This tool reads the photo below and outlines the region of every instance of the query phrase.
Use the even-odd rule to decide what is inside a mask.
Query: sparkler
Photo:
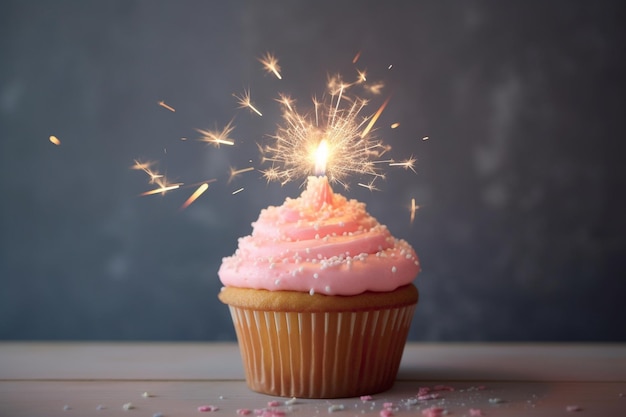
[[[299,113],[292,101],[278,100],[283,106],[282,121],[275,134],[269,137],[270,143],[260,146],[264,162],[270,162],[270,168],[262,172],[268,181],[276,180],[285,183],[295,179],[315,174],[320,175],[325,173],[331,182],[337,182],[348,188],[346,178],[350,175],[365,175],[380,178],[382,174],[374,161],[385,153],[389,148],[369,133],[389,101],[388,98],[372,116],[362,116],[361,112],[368,104],[367,100],[347,93],[353,85],[343,82],[339,76],[328,79],[326,100],[322,102],[313,99],[314,113]],[[324,140],[326,144],[327,159],[325,172],[315,172],[315,156],[319,146]],[[370,183],[366,188],[375,189]]]
[[[416,158],[412,157],[398,162],[393,159],[381,159],[391,148],[373,134],[375,125],[392,97],[387,97],[374,113],[365,113],[370,101],[353,92],[357,88],[371,95],[380,95],[385,85],[382,81],[368,82],[366,71],[358,69],[355,81],[347,82],[337,75],[328,78],[325,92],[320,99],[312,97],[313,108],[301,113],[292,98],[285,94],[279,94],[277,100],[283,113],[274,134],[267,136],[267,140],[258,145],[263,163],[270,166],[260,171],[267,181],[277,181],[282,184],[311,175],[326,175],[331,183],[338,183],[348,190],[347,178],[351,176],[365,176],[371,179],[356,184],[371,191],[378,190],[374,183],[379,179],[384,178],[383,165],[400,167],[415,172]],[[157,188],[140,194],[147,195],[161,193],[180,188],[184,183],[169,183],[165,176],[152,168],[152,162],[141,162],[136,160],[131,168],[145,172],[150,178],[150,184],[156,184]],[[230,137],[235,127],[232,120],[221,129],[206,130],[195,129],[201,136],[198,140],[212,145],[218,148],[222,145],[234,146],[236,141]],[[258,59],[267,73],[282,79],[281,69],[277,59],[272,53],[266,53]],[[262,117],[261,111],[252,103],[250,89],[246,89],[240,94],[233,94],[240,108],[246,108]],[[183,210],[195,202],[209,187],[210,180],[200,185],[179,208]],[[237,176],[255,170],[253,166],[241,169],[230,168],[228,183]],[[413,223],[417,207],[413,198],[411,204],[411,221]],[[174,113],[176,109],[159,100],[159,105]],[[361,55],[360,50],[351,61],[355,65]],[[315,160],[325,159],[325,166],[316,165]],[[243,187],[232,192],[232,196],[243,191]],[[401,124],[397,122],[390,125],[393,130]],[[326,158],[319,158],[319,153],[324,153]]]

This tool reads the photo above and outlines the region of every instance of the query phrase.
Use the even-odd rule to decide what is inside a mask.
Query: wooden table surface
[[[336,417],[390,415],[383,404],[392,403],[389,409],[393,416],[426,416],[432,407],[440,408],[441,415],[462,416],[626,416],[626,344],[426,344],[411,343],[407,345],[397,381],[391,390],[375,395],[367,402],[358,398],[325,400],[287,399],[268,396],[249,391],[245,385],[238,347],[233,343],[70,343],[0,342],[0,417],[75,416],[198,416],[210,414],[214,417],[239,416],[237,410],[249,409],[253,417],[265,410],[261,417],[312,417],[332,414]],[[417,400],[420,387],[441,388],[436,399]],[[212,411],[201,412],[198,407],[213,406]]]

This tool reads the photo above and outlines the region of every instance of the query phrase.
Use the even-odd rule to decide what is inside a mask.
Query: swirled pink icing
[[[258,220],[252,224],[252,235],[238,239],[238,248],[233,256],[224,258],[218,273],[221,281],[225,286],[272,290],[285,290],[333,295],[355,295],[367,291],[383,292],[392,291],[401,286],[411,283],[420,271],[419,261],[413,249],[406,241],[394,238],[387,228],[366,212],[365,204],[333,193],[325,177],[309,177],[307,187],[297,199],[287,198],[282,206],[271,206],[261,211]]]

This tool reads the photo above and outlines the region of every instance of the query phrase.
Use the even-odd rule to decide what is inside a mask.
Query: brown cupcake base
[[[389,389],[395,380],[418,296],[416,287],[411,284],[388,293],[367,293],[349,297],[337,296],[311,295],[294,292],[273,292],[262,290],[224,288],[218,297],[229,306],[238,339],[248,386],[255,391],[276,396],[307,398],[330,398],[351,397],[376,393]]]

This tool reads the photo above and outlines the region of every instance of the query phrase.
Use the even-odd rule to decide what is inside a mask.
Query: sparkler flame
[[[351,84],[343,82],[339,76],[329,78],[327,85],[327,93],[323,102],[313,98],[314,113],[299,113],[292,101],[282,96],[278,101],[283,105],[282,123],[278,125],[276,133],[268,138],[270,143],[260,146],[264,161],[272,165],[262,173],[268,181],[279,181],[283,184],[298,178],[325,173],[331,182],[337,182],[348,188],[346,178],[351,175],[364,175],[379,178],[383,176],[375,161],[383,155],[390,148],[371,135],[372,129],[388,102],[389,97],[371,117],[360,114],[369,102],[365,99],[348,94],[349,88],[360,82]],[[317,154],[325,154],[325,166],[317,162]]]

